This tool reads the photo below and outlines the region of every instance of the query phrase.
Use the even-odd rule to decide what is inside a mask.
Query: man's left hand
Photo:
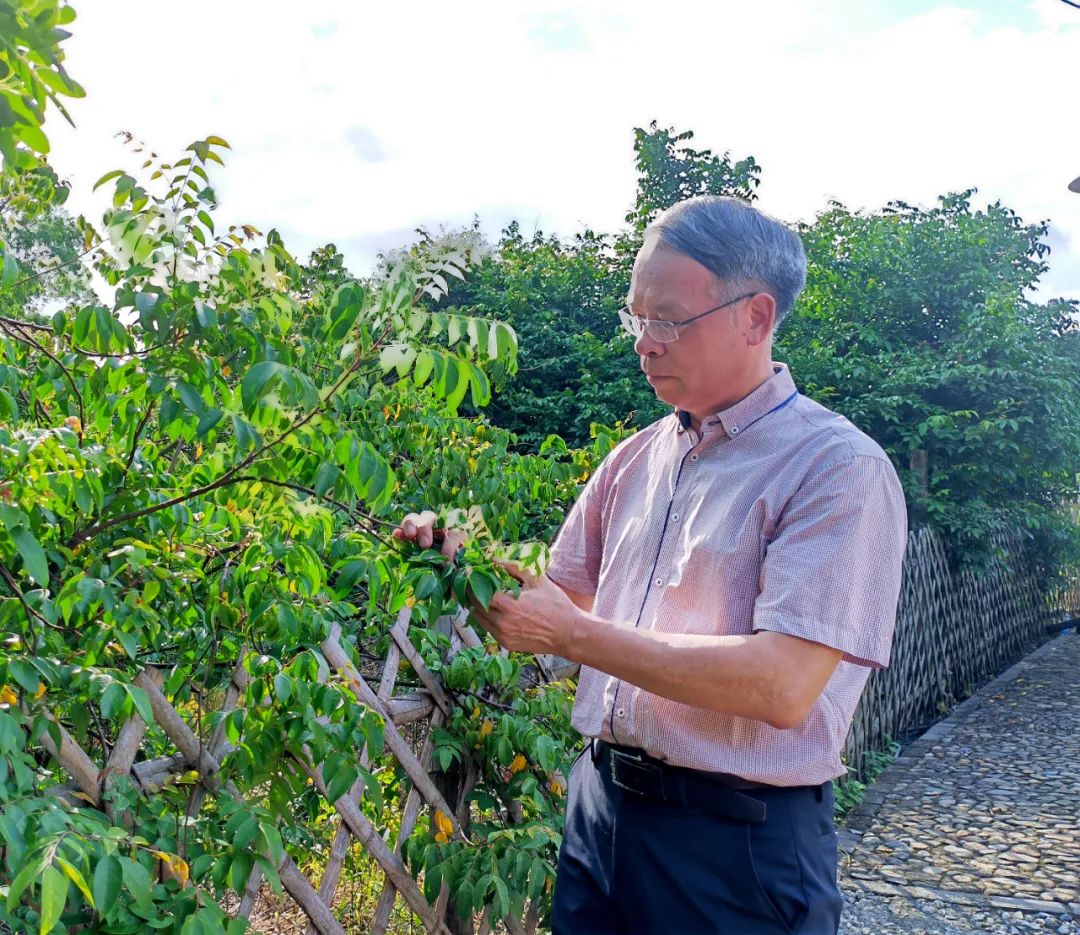
[[[510,562],[499,562],[508,572],[521,583],[521,594],[516,598],[508,592],[500,591],[493,596],[486,611],[474,603],[472,607],[472,616],[504,647],[512,651],[552,654],[562,656],[568,655],[576,619],[581,612],[562,589],[546,576],[538,576]]]

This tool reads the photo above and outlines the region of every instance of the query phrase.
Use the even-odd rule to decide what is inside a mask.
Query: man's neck
[[[746,380],[740,381],[739,388],[730,392],[718,403],[709,407],[703,412],[689,412],[691,428],[700,433],[702,421],[711,417],[717,413],[725,410],[746,398],[774,376],[774,363],[770,360],[766,360],[761,368],[757,368]]]

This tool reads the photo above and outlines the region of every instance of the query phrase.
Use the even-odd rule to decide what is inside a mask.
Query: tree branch
[[[78,389],[73,376],[66,366],[44,346],[22,331],[23,323],[13,320],[5,319],[0,322],[0,328],[14,338],[40,351],[56,364],[65,374],[70,384],[78,404],[80,425],[85,425],[85,416],[83,399]]]
[[[93,245],[70,260],[64,262],[50,268],[31,275],[15,282],[5,290],[0,290],[0,292],[6,292],[13,291],[23,285],[37,279],[70,265],[76,262],[86,255],[99,247],[101,243]]]
[[[265,443],[227,471],[222,477],[212,483],[145,508],[99,522],[73,534],[66,545],[70,548],[114,526],[164,510],[236,482],[242,471],[248,468],[256,459],[312,420],[334,397],[342,385],[360,368],[363,358],[358,359],[345,371],[324,399],[308,413],[297,420],[274,439]],[[389,325],[373,346],[372,350],[378,347],[388,330]]]

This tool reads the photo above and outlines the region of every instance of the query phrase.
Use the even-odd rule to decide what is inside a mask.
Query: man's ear
[[[758,292],[748,301],[746,310],[747,322],[746,336],[749,346],[759,346],[771,339],[776,316],[777,307],[775,298],[767,292]]]

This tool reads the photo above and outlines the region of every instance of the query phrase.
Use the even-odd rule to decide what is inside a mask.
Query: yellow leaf
[[[447,833],[439,831],[435,836],[435,841],[442,844],[449,842],[449,836]]]
[[[186,862],[178,856],[174,855],[169,862],[171,868],[181,886],[185,886],[189,879],[190,871]]]
[[[471,718],[475,720],[479,718],[481,714],[481,710],[478,704],[474,708],[471,714]]]
[[[453,831],[453,825],[449,817],[442,810],[436,810],[435,815],[435,823],[439,832],[449,836]]]
[[[485,737],[491,734],[493,730],[493,722],[489,719],[485,719],[480,729],[480,736]]]
[[[224,365],[222,368],[222,375],[226,377],[230,375],[231,371],[231,367],[228,365]]]
[[[164,863],[173,877],[182,885],[186,884],[189,878],[190,872],[188,866],[184,860],[177,855],[172,854],[162,851],[155,850],[151,852]]]
[[[46,686],[43,682],[39,682],[38,688],[33,697],[35,701],[39,700],[43,697],[46,692]]]
[[[202,443],[197,443],[195,450],[195,458],[197,459],[202,456],[203,451],[203,447]]]
[[[17,695],[10,687],[5,685],[0,691],[0,703],[11,705],[15,705],[19,702]]]
[[[81,422],[78,417],[70,416],[65,419],[65,426],[77,433],[81,435],[82,429]]]
[[[556,780],[552,780],[549,784],[549,789],[556,798],[562,797],[564,791],[563,786]]]
[[[526,758],[520,752],[513,760],[510,765],[510,770],[511,774],[515,774],[525,768],[527,764]]]
[[[71,792],[71,796],[87,802],[92,805],[96,805],[97,804],[93,798],[87,793],[80,791]]]

